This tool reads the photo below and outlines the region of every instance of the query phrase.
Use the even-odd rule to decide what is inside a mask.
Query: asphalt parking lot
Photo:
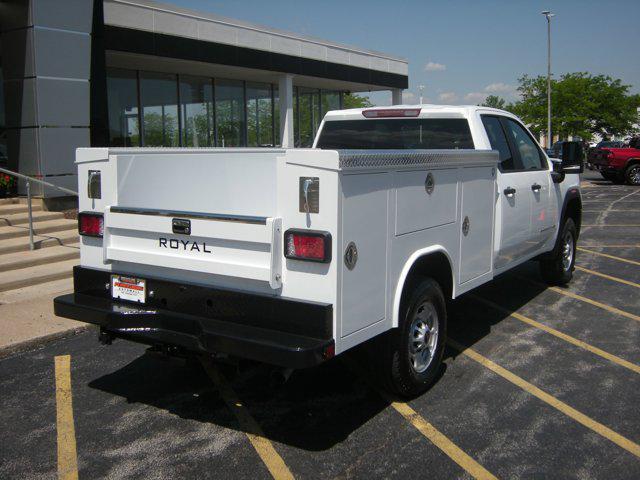
[[[532,262],[453,302],[450,318],[451,343],[440,380],[429,392],[407,403],[392,400],[377,391],[354,363],[337,359],[314,369],[294,373],[284,386],[272,385],[267,366],[254,364],[198,368],[176,360],[167,361],[145,353],[145,347],[119,340],[110,346],[98,345],[94,329],[0,361],[0,419],[3,435],[0,451],[0,478],[73,478],[77,468],[80,478],[468,478],[525,478],[639,479],[640,470],[640,188],[613,185],[588,171],[583,181],[584,217],[574,281],[567,289],[544,287]]]

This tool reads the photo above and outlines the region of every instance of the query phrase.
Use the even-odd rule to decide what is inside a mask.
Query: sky
[[[546,0],[416,0],[412,1],[394,0],[238,0],[229,2],[210,0],[165,0],[175,5],[243,20],[292,32],[377,51],[407,59],[409,63],[409,87],[404,94],[405,103],[417,103],[421,84],[425,103],[454,104],[478,104],[489,94],[499,95],[508,100],[516,99],[517,79],[523,75],[546,75],[547,61],[547,25],[542,10],[550,10],[556,14],[552,21],[552,71],[554,76],[579,71],[609,75],[631,86],[631,92],[640,94],[640,0]],[[390,104],[389,92],[376,92],[370,96],[376,105]]]

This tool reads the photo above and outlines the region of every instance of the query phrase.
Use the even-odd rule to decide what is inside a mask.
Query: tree
[[[605,137],[613,135],[625,135],[633,129],[633,125],[637,120],[637,108],[640,104],[640,95],[629,95],[630,86],[622,84],[621,80],[602,75],[592,75],[586,72],[577,72],[562,75],[559,80],[552,79],[552,133],[562,138],[570,136],[578,136],[584,139],[589,139],[595,134]],[[511,110],[525,121],[534,133],[546,132],[547,124],[547,82],[545,76],[531,77],[525,75],[519,79],[518,90],[522,99],[511,106]]]
[[[500,109],[505,109],[506,105],[506,101],[502,98],[498,96],[494,95],[488,95],[482,105],[482,106]]]
[[[347,93],[343,96],[343,109],[358,108],[367,108],[375,106],[370,101],[369,97],[365,96],[361,96],[357,94]]]

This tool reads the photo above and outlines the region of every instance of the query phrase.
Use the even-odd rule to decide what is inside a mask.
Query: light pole
[[[422,104],[423,102],[423,93],[425,86],[423,85],[419,85],[419,93],[420,91],[419,100],[419,104]]]
[[[547,23],[547,42],[548,58],[547,81],[547,101],[548,107],[547,130],[547,148],[551,149],[552,145],[551,114],[551,18],[556,15],[550,11],[546,10],[547,11],[540,12],[546,17]]]

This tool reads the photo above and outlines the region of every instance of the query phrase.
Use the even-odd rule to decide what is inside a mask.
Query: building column
[[[294,118],[293,107],[294,103],[293,90],[293,76],[289,74],[282,74],[279,79],[279,92],[280,124],[280,143],[283,148],[294,148]]]
[[[402,95],[403,89],[395,88],[391,90],[392,96],[392,105],[399,105],[403,103],[402,100]]]
[[[10,167],[26,175],[40,177],[62,187],[77,189],[77,177],[75,163],[75,148],[89,146],[89,91],[91,34],[93,2],[86,0],[30,0],[9,3],[1,8],[0,31],[2,38],[2,63],[6,104],[7,147]],[[60,191],[34,184],[31,192],[39,196],[54,197],[67,195]],[[24,194],[24,182],[19,182],[19,193]]]

